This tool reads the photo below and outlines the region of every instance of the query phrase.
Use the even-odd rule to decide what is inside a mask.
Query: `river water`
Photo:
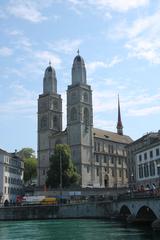
[[[160,240],[160,234],[152,232],[149,228],[145,229],[132,227],[128,227],[120,223],[116,222],[101,220],[47,220],[43,221],[20,221],[0,222],[0,240],[153,240]]]

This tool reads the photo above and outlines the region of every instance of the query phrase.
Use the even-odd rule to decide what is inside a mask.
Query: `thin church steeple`
[[[118,117],[117,128],[117,132],[119,135],[123,135],[123,127],[121,117],[120,104],[119,97],[119,93],[118,96]]]

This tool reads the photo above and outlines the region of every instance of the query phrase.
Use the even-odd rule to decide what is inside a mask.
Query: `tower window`
[[[53,120],[53,124],[54,128],[57,128],[58,124],[58,121],[57,116],[54,116]]]
[[[88,95],[86,91],[84,94],[84,101],[87,102],[88,102]]]
[[[77,112],[76,108],[72,108],[71,111],[71,121],[73,121],[77,120]]]
[[[46,128],[47,126],[47,117],[45,116],[44,115],[41,119],[40,125],[42,129]]]
[[[88,131],[89,119],[89,111],[86,107],[84,110],[84,121],[86,133]]]

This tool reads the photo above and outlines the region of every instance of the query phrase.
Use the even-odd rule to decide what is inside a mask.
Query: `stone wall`
[[[111,214],[112,210],[111,203],[108,203],[103,202],[99,203],[91,203],[62,205],[46,206],[41,205],[37,206],[24,206],[10,207],[6,207],[0,208],[0,220],[30,220],[36,219],[34,220],[42,219],[55,219],[76,218],[109,218]]]

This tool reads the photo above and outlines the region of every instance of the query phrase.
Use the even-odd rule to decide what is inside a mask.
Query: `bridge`
[[[138,194],[140,193],[134,194],[132,193],[126,194],[119,196],[119,198],[113,202],[113,212],[117,213],[120,219],[125,219],[129,222],[148,223],[152,223],[156,220],[160,225],[160,196],[152,194],[148,192],[146,193]]]

